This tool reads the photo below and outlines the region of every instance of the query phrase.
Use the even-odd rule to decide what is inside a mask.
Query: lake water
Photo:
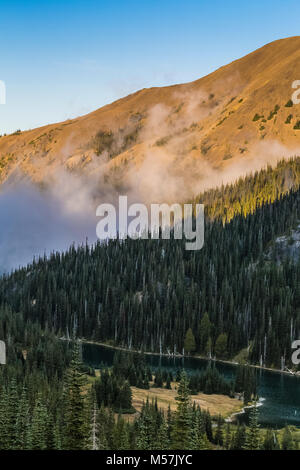
[[[271,426],[274,428],[285,426],[286,424],[300,426],[300,377],[263,370],[257,370],[258,392],[262,406],[259,407],[260,424],[267,426]],[[172,370],[174,373],[179,368],[184,367],[188,373],[200,372],[206,369],[209,361],[200,359],[190,358],[169,358],[164,356],[152,355],[145,355],[146,360],[153,370],[157,368]],[[99,367],[101,363],[111,367],[115,351],[112,348],[86,343],[83,346],[83,361],[93,367]],[[216,363],[216,368],[229,380],[234,379],[237,368],[233,365],[220,363]]]

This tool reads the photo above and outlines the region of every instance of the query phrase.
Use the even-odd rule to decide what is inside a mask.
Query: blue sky
[[[194,80],[233,60],[238,58],[273,40],[299,34],[300,0],[223,1],[185,0],[150,0],[99,1],[85,0],[36,1],[30,0],[16,1],[0,0],[0,80],[6,81],[7,103],[0,106],[0,133],[31,128],[84,114],[136,90],[145,87],[166,85]]]

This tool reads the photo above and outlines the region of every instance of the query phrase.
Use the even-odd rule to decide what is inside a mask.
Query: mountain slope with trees
[[[194,252],[184,251],[184,240],[114,240],[93,246],[71,247],[67,253],[55,253],[7,276],[3,276],[0,282],[0,301],[16,312],[22,312],[26,321],[36,322],[56,335],[71,338],[78,337],[143,350],[181,353],[187,343],[190,351],[230,360],[242,350],[247,349],[251,363],[278,368],[284,365],[291,366],[291,342],[300,336],[299,284],[300,266],[299,258],[279,257],[276,237],[290,233],[299,224],[300,194],[298,187],[300,159],[295,159],[289,162],[281,162],[276,171],[266,170],[238,182],[236,186],[226,186],[222,192],[216,189],[213,199],[210,192],[203,196],[203,201],[212,199],[213,203],[207,207],[204,249]],[[228,202],[235,193],[243,194],[233,218],[228,216]],[[289,183],[293,180],[292,189],[286,189],[287,174]],[[266,187],[268,196],[263,196]]]

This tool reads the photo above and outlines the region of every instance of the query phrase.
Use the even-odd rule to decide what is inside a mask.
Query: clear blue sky
[[[7,105],[0,105],[0,133],[13,131],[19,128],[26,129],[84,114],[118,98],[143,87],[158,86],[189,81],[198,78],[231,61],[273,40],[299,34],[300,0],[225,0],[185,0],[150,0],[99,1],[85,0],[28,0],[18,1],[0,0],[0,80],[5,81],[7,89]]]

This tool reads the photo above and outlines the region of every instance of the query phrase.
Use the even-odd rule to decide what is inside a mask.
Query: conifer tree
[[[189,449],[194,450],[201,450],[208,449],[209,447],[204,428],[202,420],[202,415],[199,407],[196,409],[194,405],[191,415],[191,427],[189,441],[190,439],[189,445]]]
[[[228,422],[226,426],[225,437],[224,446],[226,450],[229,450],[231,447],[231,437],[232,439],[230,425]]]
[[[98,411],[96,417],[96,447],[100,450],[105,450],[109,449],[108,442],[109,436],[112,432],[112,431],[109,427],[110,422],[107,418],[107,414],[103,405],[102,405]],[[112,422],[112,425],[114,425],[114,422]]]
[[[30,410],[25,387],[23,387],[21,397],[18,405],[18,409],[16,421],[16,449],[23,450],[27,449],[26,443],[28,442],[28,435],[30,427]]]
[[[209,441],[209,442],[213,442],[213,438],[212,423],[211,416],[208,410],[204,413],[205,425],[205,429],[207,437]]]
[[[224,421],[221,415],[219,415],[218,418],[217,423],[217,427],[214,439],[215,444],[220,446],[222,447],[224,442],[223,429],[223,425]]]
[[[217,357],[218,358],[222,358],[226,357],[227,349],[227,334],[225,333],[223,333],[219,335],[216,341],[215,348],[215,353]]]
[[[238,425],[236,431],[232,440],[231,446],[231,450],[242,450],[246,448],[246,427],[243,425]]]
[[[46,428],[46,449],[49,450],[55,450],[56,448],[56,435],[54,417],[52,413],[49,409],[47,409]]]
[[[62,450],[62,444],[61,427],[60,420],[56,415],[56,420],[54,426],[53,433],[54,445],[54,449],[57,450]]]
[[[1,391],[0,389],[0,450],[8,450],[10,449],[9,426],[9,416],[8,399],[8,395],[7,391],[3,386]]]
[[[30,433],[31,449],[36,450],[45,450],[47,447],[47,430],[48,418],[47,409],[43,403],[41,397],[39,396],[34,407],[32,416],[31,431]]]
[[[167,432],[167,437],[169,445],[171,445],[171,439],[173,427],[173,419],[170,404],[168,405],[167,416],[166,422]]]
[[[185,371],[182,371],[181,376],[180,382],[178,386],[176,399],[178,403],[177,405],[177,409],[175,413],[174,425],[172,435],[172,447],[177,450],[184,449],[188,448],[190,436],[191,417],[191,413],[190,392],[188,385],[188,379]]]
[[[189,354],[195,351],[196,348],[196,344],[194,335],[191,328],[189,328],[186,333],[186,334],[184,342],[184,350]]]
[[[259,450],[260,448],[260,427],[258,423],[258,410],[256,402],[253,407],[250,409],[249,418],[249,427],[247,435],[246,444],[246,448],[249,450]]]
[[[210,340],[211,325],[207,311],[203,316],[200,323],[199,333],[200,349],[201,352],[205,352],[207,353],[211,352],[211,348],[207,348],[208,341]]]
[[[170,449],[170,441],[168,437],[168,428],[166,423],[164,419],[163,419],[158,429],[157,436],[157,444],[155,445],[155,449],[160,450],[166,450]]]
[[[147,401],[143,405],[139,419],[137,425],[138,430],[137,441],[137,448],[140,450],[148,450],[152,448],[153,438],[155,437],[153,425],[153,420],[151,414],[150,405],[147,397]]]
[[[87,383],[81,371],[81,364],[79,356],[79,347],[77,343],[74,348],[73,356],[67,376],[66,380],[65,401],[65,414],[64,437],[64,448],[71,450],[83,450],[86,446],[88,426],[86,420],[85,406],[83,394],[83,386]]]
[[[121,450],[125,450],[129,449],[129,440],[128,429],[124,420],[120,414],[118,418],[116,425],[114,427],[114,449]]]
[[[85,408],[86,414],[87,432],[86,441],[86,447],[91,450],[98,450],[98,443],[97,422],[97,418],[98,410],[96,397],[95,388],[92,387],[88,392],[86,400],[86,404]]]
[[[2,397],[0,411],[0,416],[2,427],[3,425],[2,432],[1,446],[3,450],[12,450],[17,448],[17,426],[18,404],[18,397],[17,384],[15,379],[12,379],[6,391],[4,390],[2,393]]]

